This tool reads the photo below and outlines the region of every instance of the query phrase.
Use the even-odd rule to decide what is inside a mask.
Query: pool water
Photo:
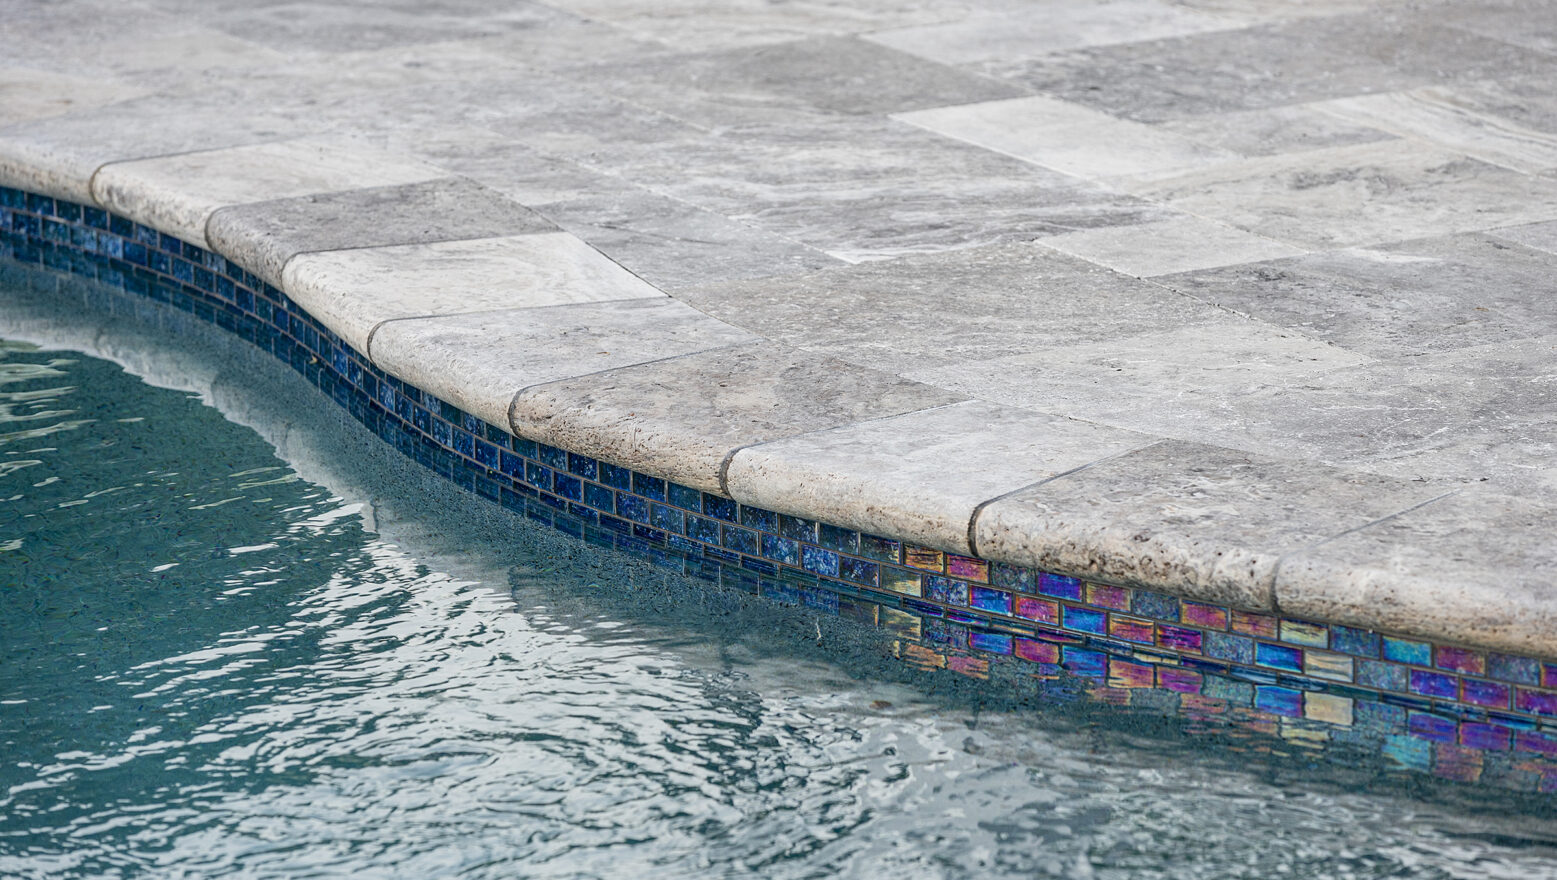
[[[0,877],[638,877],[1519,878],[1557,876],[1557,825],[1550,800],[1433,780],[1367,758],[1324,759],[1251,736],[1219,735],[1082,701],[1055,705],[1003,701],[996,685],[907,668],[867,634],[703,584],[678,584],[609,553],[588,554],[502,514],[497,540],[463,508],[408,476],[401,494],[425,501],[386,536],[381,499],[308,480],[253,429],[228,421],[197,394],[150,386],[115,363],[83,353],[11,342],[0,349]]]

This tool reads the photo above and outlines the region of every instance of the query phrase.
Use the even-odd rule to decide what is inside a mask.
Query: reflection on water
[[[540,542],[468,552],[460,571],[388,542],[368,527],[363,504],[301,479],[262,440],[186,394],[149,388],[105,360],[10,345],[0,363],[0,874],[7,877],[260,876],[683,877],[1539,877],[1557,873],[1557,830],[1547,801],[1395,771],[1388,756],[1317,754],[1300,737],[1214,716],[1168,721],[1150,705],[1162,689],[1095,686],[1071,679],[988,682],[892,660],[892,645],[810,613],[671,580],[603,554],[559,570]],[[457,533],[465,524],[453,515],[426,528]],[[907,648],[922,665],[943,665],[927,648]],[[1129,708],[1109,705],[1109,692],[1128,693]]]

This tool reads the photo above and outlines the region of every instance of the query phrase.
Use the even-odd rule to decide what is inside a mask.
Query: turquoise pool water
[[[1520,878],[1557,876],[1557,827],[1549,801],[1397,772],[1383,758],[1317,756],[1275,741],[1081,703],[1007,704],[981,683],[906,668],[864,633],[700,584],[681,585],[612,555],[583,556],[514,518],[476,524],[467,509],[408,477],[397,519],[369,493],[312,482],[255,431],[229,421],[195,394],[150,386],[114,363],[78,352],[5,342],[0,351],[0,877],[648,877],[1329,877]]]

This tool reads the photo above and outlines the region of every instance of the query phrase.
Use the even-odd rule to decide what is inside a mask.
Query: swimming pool
[[[900,662],[884,635],[811,610],[680,578],[618,553],[573,542],[431,478],[343,418],[310,423],[282,397],[318,394],[277,366],[202,341],[198,324],[142,309],[173,332],[50,305],[13,295],[6,324],[33,341],[4,347],[2,571],[0,722],[5,793],[0,812],[0,874],[20,876],[418,876],[633,877],[660,870],[672,876],[1533,877],[1557,871],[1550,801],[1408,772],[1408,753],[1316,751],[1302,741],[1137,699],[1123,707],[1073,682],[1031,691]],[[151,386],[108,356],[181,391]]]

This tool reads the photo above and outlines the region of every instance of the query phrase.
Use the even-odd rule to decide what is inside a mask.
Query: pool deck
[[[0,0],[0,184],[105,208],[225,256],[284,291],[381,368],[519,435],[766,508],[951,551],[1253,609],[1557,659],[1557,5],[1546,0],[1141,0],[1032,2],[600,0],[275,3],[262,0]]]

